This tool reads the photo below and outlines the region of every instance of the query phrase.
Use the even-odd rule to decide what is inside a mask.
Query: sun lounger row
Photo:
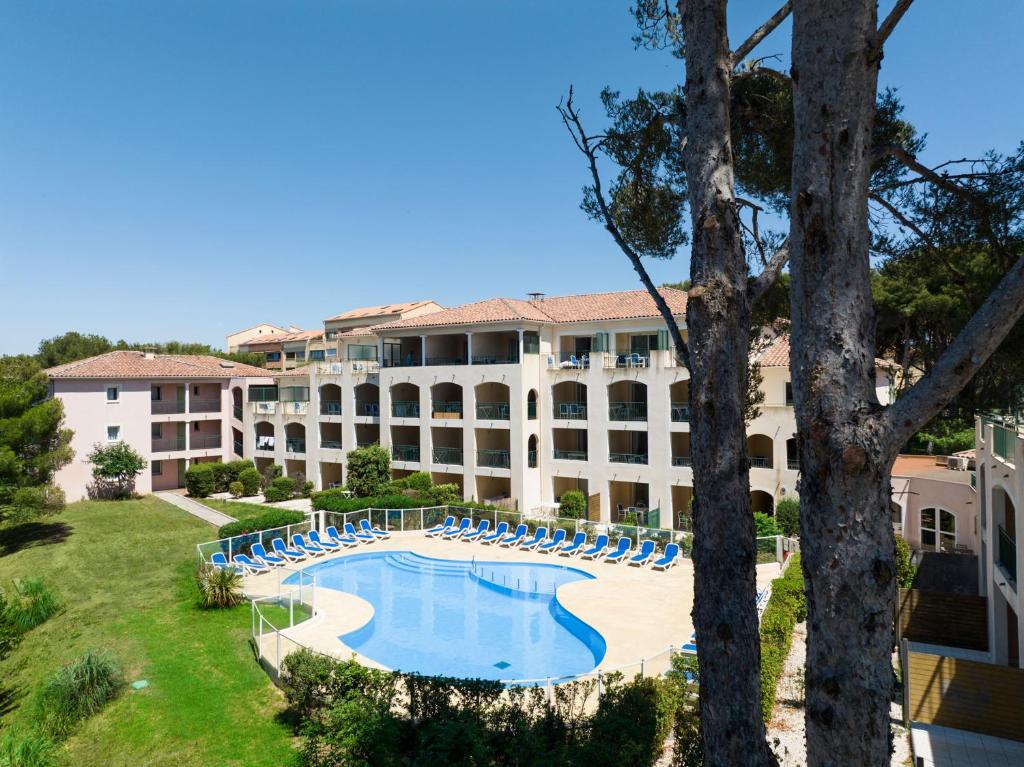
[[[657,570],[668,570],[676,564],[680,553],[679,545],[675,543],[667,544],[661,556],[657,558],[655,542],[651,540],[643,541],[639,549],[634,551],[631,538],[621,537],[613,548],[607,534],[598,535],[592,546],[588,545],[585,532],[576,532],[571,542],[566,540],[567,534],[565,529],[556,529],[549,539],[547,527],[540,527],[530,535],[526,524],[519,524],[511,534],[509,523],[500,522],[494,532],[489,534],[490,522],[485,519],[480,520],[476,528],[472,528],[472,519],[464,518],[457,524],[454,516],[448,516],[443,523],[425,530],[425,536],[450,540],[473,541],[484,544],[544,553],[553,553],[567,557],[578,556],[582,559],[614,563],[625,562],[630,565],[642,567],[648,565]]]

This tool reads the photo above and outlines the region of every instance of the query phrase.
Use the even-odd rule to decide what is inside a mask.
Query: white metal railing
[[[263,401],[259,402],[251,402],[253,414],[275,414],[277,409],[277,402],[272,402]]]

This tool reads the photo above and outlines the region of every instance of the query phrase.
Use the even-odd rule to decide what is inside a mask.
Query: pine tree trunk
[[[731,55],[726,36],[726,0],[693,0],[682,5],[686,44],[687,172],[693,235],[690,290],[687,317],[690,334],[691,381],[690,394],[695,496],[694,507],[695,623],[700,673],[700,725],[707,766],[767,765],[776,763],[767,745],[760,705],[760,647],[756,609],[755,535],[750,503],[743,404],[746,400],[750,311],[746,294],[747,270],[739,222],[735,208],[729,119]]]
[[[894,455],[874,389],[874,313],[869,281],[867,200],[878,64],[871,52],[877,23],[875,0],[798,0],[794,3],[793,62],[795,135],[791,213],[792,370],[800,452],[801,547],[809,598],[806,692],[806,729],[808,765],[888,765],[890,757],[889,707],[893,692],[891,661],[895,591],[894,544],[889,507],[889,471]]]

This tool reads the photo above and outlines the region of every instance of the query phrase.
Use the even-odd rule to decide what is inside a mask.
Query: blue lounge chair
[[[542,543],[546,541],[548,535],[548,531],[546,527],[541,527],[536,530],[533,538],[524,542],[519,546],[523,550],[534,550]]]
[[[648,563],[652,559],[655,549],[655,543],[651,540],[644,540],[638,554],[630,558],[627,562],[628,565],[642,567]]]
[[[519,524],[514,533],[499,541],[499,545],[505,547],[513,547],[519,545],[525,538],[527,531],[527,524]]]
[[[591,560],[595,560],[601,557],[605,552],[608,546],[609,538],[607,534],[599,534],[593,547],[581,553],[581,558]]]
[[[612,563],[617,563],[625,560],[630,552],[632,544],[631,538],[621,537],[614,551],[604,557],[604,561]]]
[[[246,554],[238,554],[233,557],[234,564],[241,566],[246,573],[255,574],[265,573],[270,571],[270,567],[254,560]]]
[[[257,561],[272,567],[282,566],[287,562],[284,558],[280,556],[267,553],[262,543],[256,543],[251,546],[252,553]]]
[[[309,539],[311,543],[324,549],[330,551],[338,550],[342,544],[328,539],[321,538],[319,532],[315,530],[310,530],[309,535]]]
[[[239,571],[239,567],[231,564],[227,560],[226,556],[221,552],[216,552],[211,555],[211,563],[215,569],[222,570],[220,569],[227,570]]]
[[[282,538],[278,537],[273,539],[272,543],[272,547],[275,553],[285,558],[290,561],[301,561],[307,556],[304,552],[288,547],[284,542]]]
[[[432,527],[424,531],[425,535],[431,537],[439,535],[455,525],[455,516],[448,516],[443,523],[443,524]]]
[[[490,521],[486,519],[483,519],[479,521],[476,529],[465,533],[461,538],[462,541],[472,541],[481,540],[489,528]]]
[[[372,543],[376,538],[371,534],[357,532],[354,526],[351,522],[345,522],[343,526],[345,533],[349,536],[354,538],[361,543]]]
[[[566,535],[566,531],[560,528],[555,530],[554,534],[551,540],[540,545],[537,550],[542,553],[550,553],[555,551],[564,543]]]
[[[303,535],[298,533],[292,535],[292,543],[293,547],[309,555],[316,556],[321,556],[326,553],[326,549],[311,543],[307,543]]]
[[[666,547],[664,554],[662,558],[652,563],[651,570],[660,570],[664,571],[669,569],[675,565],[680,552],[680,548],[678,544],[674,543],[669,543]]]
[[[326,534],[330,540],[343,546],[348,547],[359,546],[359,541],[353,537],[346,535],[340,535],[334,525],[326,527]]]
[[[508,533],[509,525],[507,522],[502,521],[497,526],[495,532],[481,539],[481,543],[486,544],[490,544],[501,541]]]
[[[391,537],[391,533],[378,527],[371,527],[368,520],[364,518],[360,520],[360,530],[377,538],[383,539],[387,539]]]
[[[452,528],[442,533],[440,537],[452,540],[459,538],[470,529],[472,522],[471,518],[467,517],[462,519],[457,527]]]
[[[572,542],[558,551],[557,553],[561,556],[571,557],[577,555],[582,550],[586,543],[586,534],[580,531],[575,534]]]

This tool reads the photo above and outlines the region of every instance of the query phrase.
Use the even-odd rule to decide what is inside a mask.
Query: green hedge
[[[270,529],[303,522],[306,518],[306,513],[284,509],[270,509],[265,512],[221,526],[218,532],[219,538],[226,538],[262,530]]]
[[[284,501],[289,500],[295,495],[296,487],[296,481],[293,477],[281,476],[272,480],[269,487],[265,488],[264,493],[265,501],[269,503]]]
[[[185,483],[188,495],[194,498],[204,498],[216,491],[216,477],[212,463],[200,463],[191,465],[185,472]]]
[[[433,505],[426,500],[414,498],[404,495],[389,495],[385,496],[356,498],[343,496],[343,491],[335,489],[311,493],[312,507],[317,510],[323,510],[341,513],[359,511],[369,508],[416,508]]]
[[[806,620],[806,600],[800,556],[796,553],[783,575],[772,582],[772,594],[760,624],[761,650],[761,705],[765,722],[770,719],[774,706],[778,684],[791,645],[793,628],[799,622]]]

